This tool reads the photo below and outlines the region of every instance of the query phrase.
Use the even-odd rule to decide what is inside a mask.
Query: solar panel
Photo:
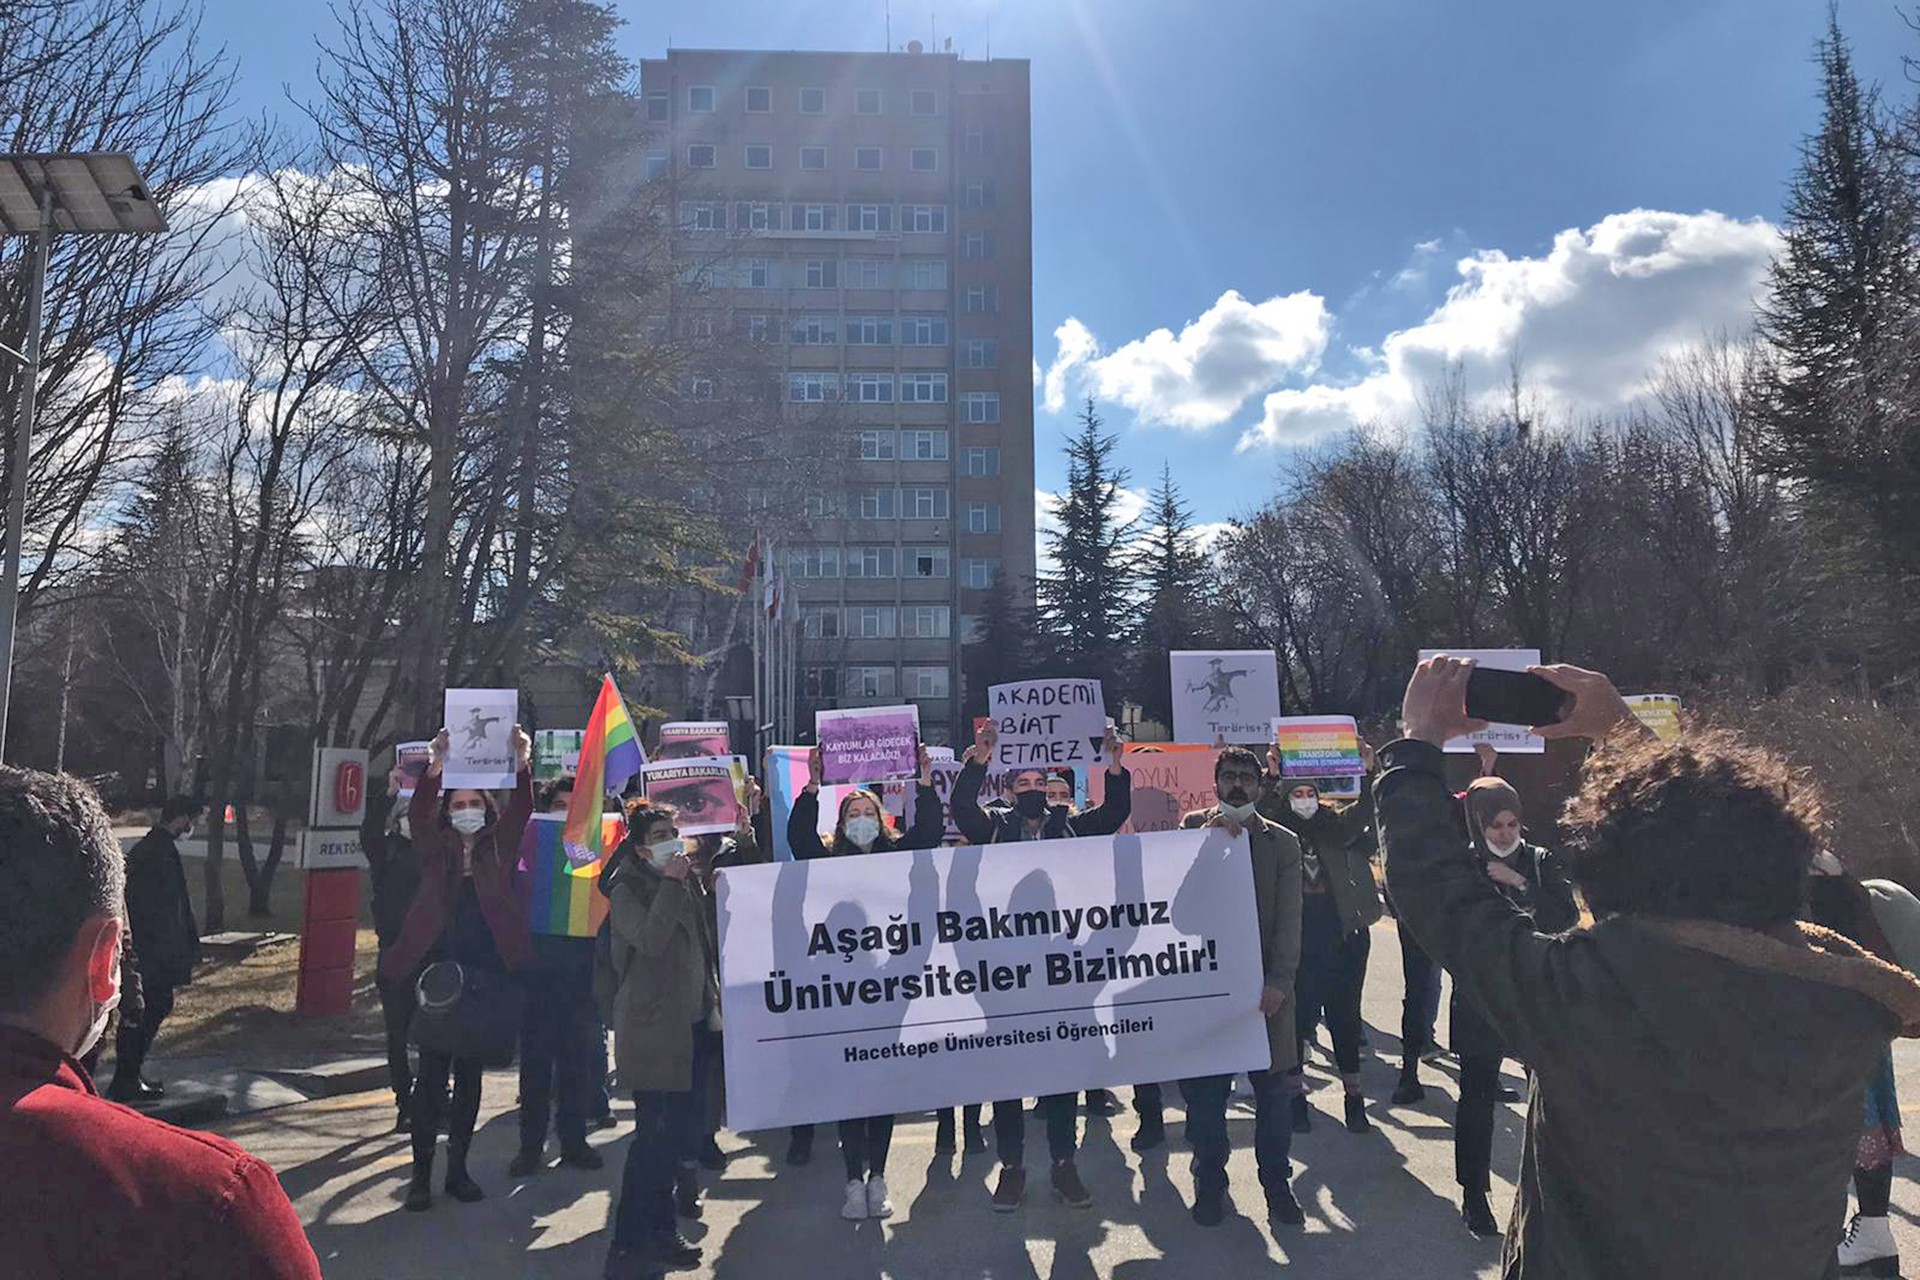
[[[40,225],[42,197],[52,192],[52,225],[55,232],[73,234],[151,234],[167,230],[165,218],[130,156],[119,153],[0,155],[0,234],[33,234]]]

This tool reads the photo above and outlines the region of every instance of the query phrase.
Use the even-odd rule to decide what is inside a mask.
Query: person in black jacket
[[[362,845],[370,870],[372,915],[381,955],[396,940],[419,885],[421,871],[412,845],[409,816],[396,802],[405,780],[397,767],[389,772],[386,793],[368,798],[361,831]],[[416,973],[390,979],[376,971],[376,987],[382,1011],[391,1086],[397,1110],[395,1133],[410,1132],[409,1110],[414,1076],[407,1037],[416,1005]]]
[[[1049,806],[1046,790],[1048,770],[1037,767],[1013,771],[1009,784],[1012,807],[990,815],[979,807],[979,792],[997,744],[997,728],[990,717],[981,727],[954,784],[951,803],[954,823],[971,845],[1036,840],[1073,838],[1080,835],[1117,832],[1131,814],[1131,774],[1121,763],[1121,743],[1110,724],[1104,745],[1108,771],[1104,804],[1084,814],[1072,815],[1069,806]],[[1069,1207],[1086,1208],[1093,1202],[1076,1169],[1078,1093],[1042,1096],[1039,1108],[1046,1119],[1053,1189]],[[991,1201],[996,1212],[1013,1212],[1023,1199],[1026,1179],[1024,1164],[1025,1112],[1021,1098],[994,1102],[993,1119],[997,1151],[1002,1167]]]
[[[896,830],[876,793],[862,788],[843,795],[832,835],[822,839],[818,832],[822,749],[816,745],[808,755],[809,782],[794,800],[788,823],[788,839],[796,860],[939,848],[945,831],[944,810],[932,780],[931,760],[923,744],[918,748],[914,823],[903,835]],[[896,1117],[887,1115],[840,1120],[837,1127],[848,1180],[841,1217],[851,1220],[890,1218],[893,1211],[884,1175]],[[811,1126],[801,1126],[805,1130],[810,1143]]]
[[[175,989],[190,982],[199,956],[199,935],[177,842],[189,834],[206,807],[200,800],[177,795],[164,802],[158,823],[129,851],[126,860],[126,899],[129,925],[138,942],[137,957],[144,1003],[140,1018],[122,1020],[116,1035],[116,1070],[106,1096],[118,1102],[151,1101],[163,1096],[164,1090],[141,1074],[161,1024],[173,1008]]]
[[[1539,934],[1557,934],[1577,926],[1580,918],[1571,883],[1555,858],[1545,849],[1523,839],[1521,798],[1511,785],[1499,777],[1481,777],[1468,786],[1464,803],[1472,857],[1514,910],[1529,916]],[[1500,1069],[1507,1050],[1499,1030],[1456,986],[1450,1012],[1452,1046],[1460,1061],[1460,1090],[1456,1116],[1456,1178],[1462,1190],[1462,1215],[1470,1231],[1485,1239],[1501,1234],[1488,1200],[1495,1110],[1501,1095]]]

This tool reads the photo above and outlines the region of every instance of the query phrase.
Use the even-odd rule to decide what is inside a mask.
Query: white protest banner
[[[518,691],[514,689],[448,689],[445,695],[445,723],[449,733],[448,757],[444,763],[442,785],[446,789],[502,789],[514,786],[518,766],[512,743],[513,728],[518,722]]]
[[[1222,740],[1230,744],[1262,744],[1271,741],[1271,720],[1281,715],[1277,660],[1273,650],[1244,650],[1236,651],[1173,651],[1169,656],[1175,740],[1184,743],[1211,746]]]
[[[533,735],[533,775],[536,782],[551,781],[577,772],[585,734],[585,730],[540,730]]]
[[[917,704],[816,711],[816,739],[822,750],[822,785],[886,781],[910,778],[918,775],[919,716]]]
[[[1637,719],[1651,729],[1660,740],[1670,742],[1679,738],[1681,734],[1680,712],[1683,708],[1682,699],[1672,694],[1641,694],[1637,695],[1624,695],[1624,700]]]
[[[650,762],[642,766],[641,775],[646,794],[650,799],[673,806],[678,812],[678,828],[682,835],[732,832],[737,828],[740,809],[730,757],[680,759]]]
[[[1488,728],[1467,736],[1450,739],[1443,749],[1450,754],[1472,754],[1475,744],[1488,743],[1504,754],[1545,754],[1545,740],[1530,732],[1530,726],[1490,724]],[[1478,666],[1502,671],[1524,671],[1541,663],[1540,651],[1536,649],[1494,649],[1421,649],[1417,659],[1422,662],[1440,655],[1473,659]]]
[[[1071,767],[1081,769],[1106,762],[1102,749],[1109,724],[1100,680],[1057,678],[1024,681],[988,687],[988,713],[996,724],[998,737],[993,768]]]
[[[1263,969],[1247,841],[1219,828],[858,856],[729,868],[718,879],[729,1125],[742,1132],[858,1116],[919,1111],[993,1098],[1015,1098],[1262,1068],[1270,1064],[1266,1027],[1258,1011]]]

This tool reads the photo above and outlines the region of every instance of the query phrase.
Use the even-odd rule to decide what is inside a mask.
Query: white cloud
[[[1483,250],[1456,263],[1460,281],[1420,324],[1389,334],[1374,352],[1363,353],[1371,369],[1355,382],[1275,389],[1265,398],[1263,418],[1242,436],[1240,448],[1300,440],[1361,422],[1406,420],[1423,389],[1457,366],[1471,394],[1501,395],[1516,361],[1527,384],[1564,412],[1603,412],[1618,409],[1638,396],[1661,357],[1714,331],[1745,331],[1779,240],[1777,230],[1762,219],[1739,221],[1711,211],[1697,214],[1634,210],[1609,216],[1588,228],[1562,230],[1545,256],[1513,258],[1498,250]]]
[[[1051,412],[1063,408],[1071,385],[1133,410],[1141,422],[1193,429],[1213,427],[1232,418],[1250,398],[1291,376],[1314,372],[1326,348],[1332,322],[1323,298],[1305,291],[1253,303],[1231,289],[1177,334],[1163,327],[1103,355],[1097,337],[1078,318],[1070,317],[1055,330],[1058,352],[1045,377],[1044,403]]]

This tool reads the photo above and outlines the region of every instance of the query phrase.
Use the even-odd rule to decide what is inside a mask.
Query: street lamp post
[[[152,234],[166,231],[167,223],[131,157],[120,153],[0,154],[0,234],[33,236],[26,283],[26,320],[22,351],[0,344],[0,350],[23,365],[10,465],[4,562],[0,567],[0,761],[4,759],[17,631],[27,489],[40,366],[45,277],[53,234]]]

